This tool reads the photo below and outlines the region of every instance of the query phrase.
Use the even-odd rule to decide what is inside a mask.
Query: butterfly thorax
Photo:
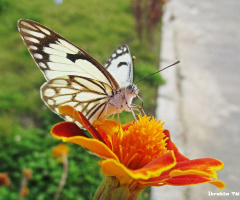
[[[111,98],[110,96],[108,102],[113,108],[111,109],[115,109],[119,112],[124,111],[122,110],[130,111],[131,109],[132,100],[137,96],[139,91],[136,86],[137,85],[131,84],[124,88],[117,91],[116,92]]]

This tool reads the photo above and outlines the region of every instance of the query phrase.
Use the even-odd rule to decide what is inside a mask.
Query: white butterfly
[[[132,112],[135,118],[133,110],[138,110],[143,107],[132,104],[133,98],[137,97],[141,100],[138,94],[139,91],[133,83],[133,62],[127,45],[121,45],[115,50],[107,61],[104,67],[90,55],[48,28],[36,22],[29,20],[18,20],[18,28],[22,38],[34,60],[43,73],[47,82],[43,84],[40,90],[42,99],[49,108],[66,120],[72,120],[67,116],[59,113],[58,108],[59,105],[69,105],[75,107],[76,110],[81,111],[90,122],[100,118],[104,118],[110,115],[121,112],[124,110]]]

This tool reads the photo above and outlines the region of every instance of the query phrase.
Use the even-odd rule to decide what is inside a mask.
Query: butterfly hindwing
[[[105,83],[84,77],[76,76],[63,76],[51,80],[44,84],[41,88],[41,96],[43,100],[49,108],[58,114],[58,105],[69,105],[73,107],[77,110],[82,112],[89,121],[91,122],[100,117],[104,117],[107,101],[108,96],[112,95],[112,89]],[[67,120],[69,120],[68,116],[60,114],[61,117]]]
[[[133,82],[133,64],[132,59],[128,46],[124,44],[122,44],[114,51],[106,62],[104,66],[108,70],[118,83],[121,88],[127,87],[125,86],[128,85]]]

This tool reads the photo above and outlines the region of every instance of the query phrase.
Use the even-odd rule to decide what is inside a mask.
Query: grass
[[[135,81],[142,77],[157,70],[158,66],[159,42],[159,31],[154,32],[154,44],[150,44],[145,40],[140,42],[135,31],[135,24],[131,9],[131,1],[124,0],[117,3],[109,0],[97,0],[79,1],[69,0],[60,5],[55,5],[53,1],[46,0],[38,1],[30,1],[24,0],[17,4],[12,0],[0,0],[0,45],[1,49],[0,54],[0,136],[0,172],[8,172],[13,184],[12,189],[0,187],[0,199],[17,199],[21,176],[21,171],[26,168],[31,168],[33,172],[33,178],[29,183],[29,194],[26,199],[46,199],[53,196],[58,184],[61,172],[61,165],[57,164],[54,159],[50,157],[52,147],[61,141],[55,140],[49,135],[49,131],[54,124],[62,120],[48,109],[40,99],[39,88],[45,81],[43,75],[33,61],[21,39],[17,29],[17,21],[22,18],[34,20],[54,30],[78,46],[88,52],[101,63],[104,63],[114,49],[122,43],[128,44],[132,55],[136,55],[135,68]],[[79,199],[91,199],[101,178],[99,167],[96,163],[97,159],[76,145],[68,145],[71,147],[70,154],[70,168],[66,187],[60,199],[75,199],[77,193]],[[157,86],[163,82],[159,75],[155,75],[139,83],[140,95],[144,102],[144,110],[149,114],[154,114],[156,104]],[[131,113],[122,113],[121,123],[133,120]],[[141,104],[137,100],[135,104]]]

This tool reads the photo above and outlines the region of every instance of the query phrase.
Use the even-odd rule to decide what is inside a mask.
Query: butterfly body
[[[68,116],[62,115],[58,110],[58,106],[63,105],[68,105],[72,106],[77,110],[83,113],[90,122],[100,118],[104,118],[113,114],[122,112],[123,110],[132,111],[132,102],[133,98],[138,97],[138,89],[133,83],[133,65],[131,56],[127,45],[120,45],[111,55],[104,66],[83,50],[79,48],[61,36],[50,29],[36,22],[29,20],[19,20],[18,24],[18,28],[22,38],[34,60],[44,75],[46,81],[42,86],[40,90],[42,101],[52,110],[66,120],[71,120]]]
[[[129,86],[128,86],[125,88],[121,89],[115,92],[117,93],[111,97],[109,97],[108,103],[114,107],[114,108],[119,110],[119,112],[122,112],[123,110],[130,111],[131,109],[129,105],[133,104],[132,103],[132,101],[138,94],[139,90],[136,88],[133,90],[128,90]]]

